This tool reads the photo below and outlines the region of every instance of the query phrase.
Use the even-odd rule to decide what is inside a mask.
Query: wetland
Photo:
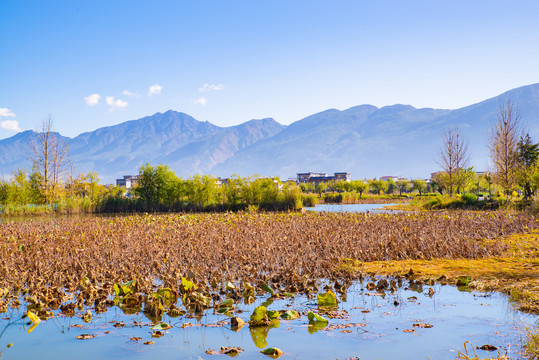
[[[37,356],[50,359],[62,353],[84,358],[146,358],[171,355],[175,358],[212,358],[219,354],[236,355],[242,358],[264,358],[263,349],[278,348],[289,358],[414,358],[453,359],[464,355],[464,343],[470,341],[478,358],[504,357],[525,358],[526,329],[537,329],[538,298],[537,259],[538,247],[537,218],[520,212],[462,212],[376,214],[370,213],[226,213],[141,215],[56,219],[40,222],[0,223],[1,255],[0,274],[0,349],[3,359]],[[474,348],[485,345],[496,346],[494,352]]]

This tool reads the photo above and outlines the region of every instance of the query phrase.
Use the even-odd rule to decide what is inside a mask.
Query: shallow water
[[[237,332],[231,331],[227,316],[206,311],[200,321],[185,315],[174,319],[164,315],[162,320],[173,326],[160,338],[151,338],[150,321],[141,313],[129,316],[116,307],[111,308],[104,314],[93,314],[93,320],[87,325],[77,316],[70,318],[61,315],[40,323],[31,334],[26,333],[29,327],[21,318],[23,307],[0,315],[0,352],[3,348],[2,360],[28,358],[51,359],[66,358],[89,359],[211,359],[220,356],[206,354],[206,350],[230,346],[240,347],[246,351],[239,354],[239,359],[268,359],[259,351],[266,347],[277,347],[285,352],[284,359],[342,359],[354,357],[364,359],[455,359],[464,342],[469,341],[475,346],[490,344],[500,347],[501,354],[508,352],[512,359],[519,359],[525,326],[536,324],[538,317],[521,313],[512,309],[504,295],[496,293],[491,294],[463,292],[452,286],[433,285],[434,296],[428,297],[429,286],[423,286],[422,293],[404,289],[385,296],[366,290],[360,282],[348,288],[347,301],[340,302],[338,309],[343,319],[331,318],[327,327],[313,333],[306,316],[290,321],[281,320],[278,328],[251,330],[247,325]],[[290,299],[277,300],[266,306],[271,310],[317,311],[316,300],[298,296]],[[235,308],[243,310],[238,316],[247,321],[254,308],[266,300],[261,298],[251,305],[238,304]],[[343,329],[327,330],[331,325],[362,324]],[[74,337],[82,334],[94,334],[95,338],[87,340],[78,340]],[[481,359],[497,354],[476,349]],[[431,324],[431,328],[413,327],[417,323]],[[114,327],[114,322],[124,322],[126,327]],[[141,341],[130,341],[133,336],[143,337]],[[156,341],[154,345],[143,345],[148,340]],[[8,343],[13,343],[13,347],[5,349]],[[69,327],[82,324],[83,328]],[[223,325],[216,327],[207,326],[212,324]],[[134,325],[134,321],[138,322],[141,326]]]
[[[49,221],[59,219],[84,219],[96,217],[116,217],[131,216],[137,213],[97,213],[87,214],[83,213],[77,214],[54,214],[10,216],[0,217],[0,223],[19,222],[36,222]],[[399,205],[395,203],[388,204],[321,204],[314,207],[306,207],[305,211],[326,212],[361,212],[384,213],[395,213],[402,212],[399,210],[385,210],[384,207],[388,206]],[[142,213],[137,214],[142,215]]]
[[[390,213],[401,212],[397,210],[386,210],[383,208],[389,206],[399,205],[395,203],[391,203],[389,204],[321,204],[314,207],[308,207],[304,208],[308,211],[325,212],[362,212],[385,213]]]

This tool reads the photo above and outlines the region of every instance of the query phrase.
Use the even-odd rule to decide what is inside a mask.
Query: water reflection
[[[497,293],[462,292],[451,286],[416,284],[405,281],[397,291],[391,291],[392,283],[385,284],[375,279],[352,285],[334,308],[319,308],[315,298],[299,296],[266,302],[269,310],[297,310],[302,316],[295,320],[281,320],[268,327],[253,327],[232,328],[229,317],[211,309],[205,311],[202,317],[187,313],[175,318],[165,315],[160,319],[173,327],[163,331],[163,337],[153,337],[152,322],[140,312],[129,316],[116,306],[103,313],[96,313],[92,308],[93,317],[90,323],[85,323],[79,316],[86,314],[86,307],[73,317],[57,316],[41,323],[28,335],[30,324],[28,318],[22,318],[24,308],[10,309],[1,315],[0,351],[4,350],[2,359],[38,358],[43,359],[56,359],[62,357],[84,359],[153,359],[157,357],[188,359],[212,358],[205,351],[227,347],[241,347],[244,351],[239,355],[242,359],[263,358],[259,351],[267,346],[280,348],[291,358],[343,359],[357,356],[363,359],[427,359],[454,359],[466,340],[477,346],[489,344],[499,347],[502,353],[508,352],[511,358],[518,358],[524,328],[537,322],[537,317],[514,311],[505,297]],[[253,304],[236,303],[235,315],[247,322],[255,307],[261,305],[268,298],[257,298]],[[309,322],[306,315],[310,310],[328,319],[328,323]],[[480,357],[492,357],[492,353],[476,349]],[[86,340],[75,339],[82,334],[89,334],[96,337]],[[153,345],[144,345],[149,341],[155,341]],[[5,348],[10,342],[14,347]]]

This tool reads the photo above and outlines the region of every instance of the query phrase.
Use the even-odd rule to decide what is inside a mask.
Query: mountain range
[[[535,141],[539,141],[539,83],[514,89],[476,104],[453,110],[421,108],[400,104],[378,108],[372,105],[360,105],[344,110],[331,109],[312,115],[286,126],[280,124],[271,118],[251,120],[236,126],[220,127],[208,122],[201,122],[186,114],[170,110],[165,112],[84,133],[72,138],[59,136],[68,144],[71,156],[80,172],[97,171],[103,183],[112,183],[123,175],[138,173],[140,166],[146,163],[169,165],[179,176],[186,177],[199,173],[227,177],[233,174],[245,176],[256,174],[263,176],[295,177],[295,173],[311,171],[331,173],[341,171],[351,172],[353,179],[394,175],[415,178],[428,178],[431,172],[439,170],[436,160],[444,130],[457,126],[469,144],[471,163],[476,170],[486,170],[488,166],[488,141],[500,104],[509,98],[518,109],[525,130]],[[27,151],[30,138],[36,134],[30,129],[0,141],[0,176],[5,176],[20,168],[31,169]]]

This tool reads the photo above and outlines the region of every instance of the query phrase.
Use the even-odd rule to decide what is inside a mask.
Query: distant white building
[[[400,179],[399,178],[398,176],[383,176],[379,179],[382,181],[389,181],[390,179],[394,181],[395,182],[396,182]]]
[[[351,174],[346,172],[337,172],[332,176],[330,176],[326,173],[322,173],[308,172],[306,173],[297,173],[297,178],[296,182],[299,184],[302,183],[315,183],[317,184],[322,182],[337,181],[342,181],[351,182]]]
[[[116,185],[121,187],[125,187],[126,189],[130,189],[136,185],[138,183],[139,179],[139,175],[126,175],[122,177],[124,178],[122,179],[116,179]]]

